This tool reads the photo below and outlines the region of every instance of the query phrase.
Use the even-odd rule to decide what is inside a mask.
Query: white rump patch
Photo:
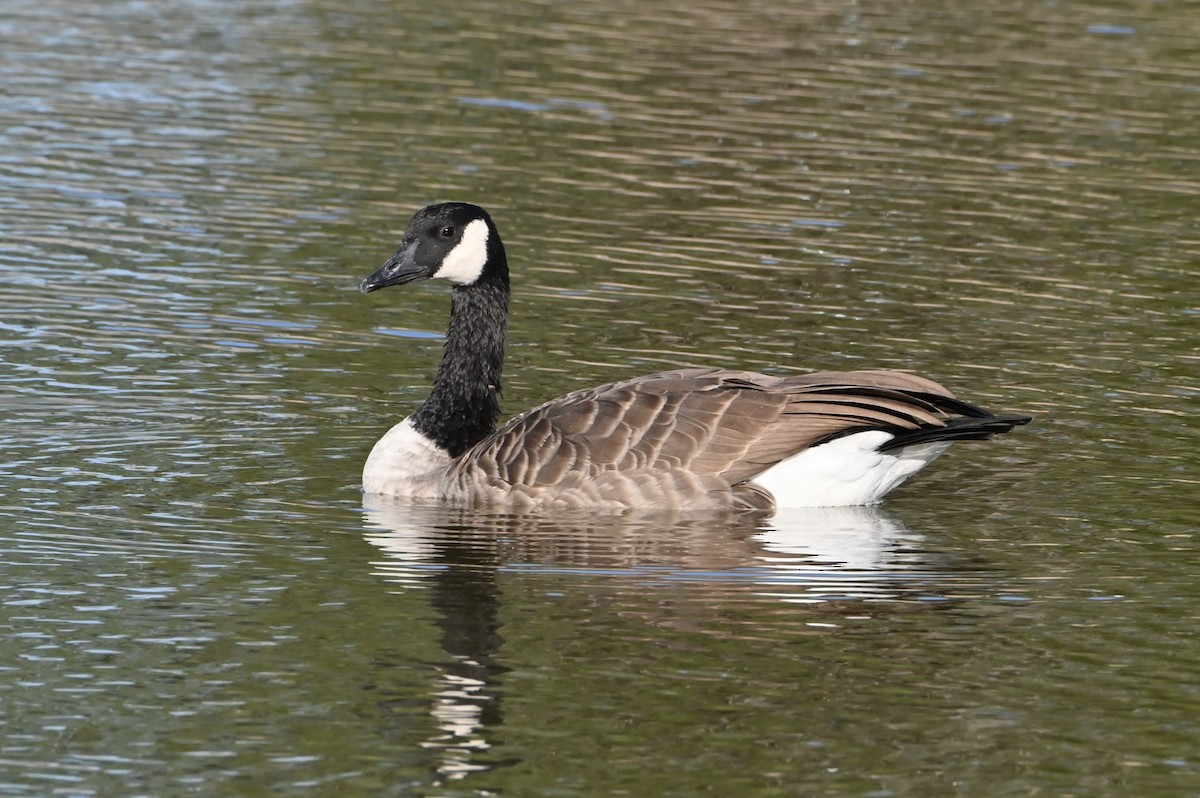
[[[880,453],[879,447],[895,437],[891,434],[877,429],[844,436],[804,451],[777,464],[753,480],[756,484],[768,489],[774,494],[779,508],[824,507],[867,505],[881,501],[885,495],[935,459],[949,447],[949,441],[920,444]]]
[[[487,262],[489,230],[486,222],[481,219],[475,219],[466,226],[459,241],[447,255],[433,277],[447,280],[458,285],[469,285],[478,280]]]

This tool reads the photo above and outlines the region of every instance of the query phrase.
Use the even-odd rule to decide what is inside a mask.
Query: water
[[[505,4],[120,2],[93,6],[16,0],[0,11],[0,409],[0,795],[344,794],[349,795],[1188,795],[1200,792],[1200,658],[1192,642],[1197,615],[1196,232],[1200,23],[1185,5],[1073,4]],[[512,257],[516,290],[505,404],[512,413],[567,390],[669,366],[711,364],[769,370],[896,366],[927,374],[986,406],[1037,413],[1035,426],[949,454],[879,510],[822,511],[761,522],[733,517],[526,518],[368,502],[357,491],[358,470],[375,437],[423,397],[437,359],[448,301],[435,285],[360,296],[354,286],[389,254],[410,214],[426,201],[473,200],[494,211]]]

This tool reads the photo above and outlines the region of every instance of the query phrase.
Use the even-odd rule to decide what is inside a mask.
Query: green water
[[[0,10],[0,573],[0,795],[729,796],[1200,795],[1198,504],[1196,193],[1200,193],[1200,19],[1187,4],[1057,3],[471,3],[437,7],[401,2],[11,2]],[[422,399],[436,365],[448,301],[436,285],[361,296],[354,287],[391,252],[410,214],[442,198],[485,204],[504,230],[516,287],[504,406],[513,413],[564,391],[670,366],[707,364],[772,371],[888,367],[920,372],[989,407],[1036,413],[1036,423],[1000,440],[956,449],[878,509],[789,514],[767,524],[734,517],[532,518],[362,502],[358,471],[375,438]]]

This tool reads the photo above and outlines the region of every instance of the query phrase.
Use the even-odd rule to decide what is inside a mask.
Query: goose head
[[[468,203],[448,202],[429,206],[417,212],[409,223],[400,247],[380,268],[361,282],[360,291],[367,293],[386,287],[430,279],[443,279],[458,287],[472,286],[490,278],[507,279],[507,266],[502,244],[493,221],[484,209]]]

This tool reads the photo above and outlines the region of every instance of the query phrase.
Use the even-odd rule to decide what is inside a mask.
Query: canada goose
[[[410,221],[399,250],[359,286],[363,293],[426,279],[445,279],[453,285],[450,320],[442,358],[431,393],[419,409],[388,431],[373,447],[363,471],[364,492],[511,508],[518,511],[557,509],[677,509],[809,507],[873,504],[942,453],[953,440],[985,439],[1031,420],[1031,416],[994,414],[954,398],[945,387],[924,378],[893,371],[822,372],[783,377],[713,368],[691,368],[652,374],[567,394],[519,415],[497,430],[510,294],[508,264],[498,230],[487,212],[475,205],[453,202],[424,207]]]

